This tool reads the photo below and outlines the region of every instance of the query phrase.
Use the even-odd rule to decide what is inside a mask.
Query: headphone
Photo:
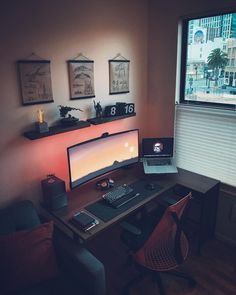
[[[96,188],[100,190],[106,190],[110,188],[114,187],[114,181],[112,179],[106,178],[104,179],[103,179],[97,182],[96,184]]]

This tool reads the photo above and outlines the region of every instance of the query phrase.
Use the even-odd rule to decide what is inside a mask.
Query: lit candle
[[[40,124],[43,123],[43,111],[41,110],[36,111],[38,112],[38,121]]]

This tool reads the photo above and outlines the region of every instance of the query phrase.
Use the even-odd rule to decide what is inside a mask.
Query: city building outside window
[[[236,104],[236,66],[235,62],[236,54],[236,11],[231,13],[188,19],[183,20],[182,48],[180,98],[180,103],[197,104],[212,106],[231,108],[235,108]]]

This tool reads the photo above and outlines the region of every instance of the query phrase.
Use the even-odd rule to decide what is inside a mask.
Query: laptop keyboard
[[[170,159],[161,159],[153,158],[151,159],[146,159],[147,165],[150,166],[154,166],[158,165],[160,166],[171,165],[171,163]]]

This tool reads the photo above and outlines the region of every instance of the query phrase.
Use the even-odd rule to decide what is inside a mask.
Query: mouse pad
[[[102,199],[85,207],[85,209],[96,216],[100,219],[106,222],[110,220],[129,209],[133,206],[137,204],[146,198],[147,198],[153,194],[159,192],[163,187],[159,185],[157,181],[151,181],[154,185],[154,189],[151,190],[147,188],[147,184],[150,183],[146,180],[139,180],[129,185],[133,188],[133,193],[136,194],[136,193],[140,193],[140,195],[118,208],[113,208]]]

